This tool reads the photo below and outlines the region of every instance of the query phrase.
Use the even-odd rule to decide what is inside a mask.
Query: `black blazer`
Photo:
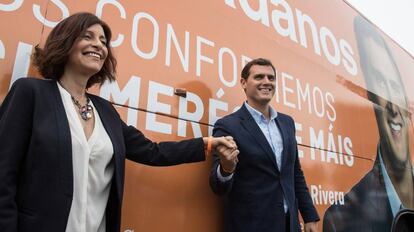
[[[37,231],[48,232],[65,231],[73,196],[73,181],[72,150],[70,131],[68,122],[56,81],[52,80],[41,80],[30,78],[22,78],[15,82],[5,99],[0,108],[0,232],[25,231]],[[121,208],[124,185],[125,158],[141,163],[151,165],[172,165],[189,162],[201,161],[205,159],[203,142],[201,138],[175,142],[154,143],[149,140],[139,131],[123,122],[117,112],[109,102],[97,96],[89,95],[95,107],[112,142],[114,151],[113,160],[115,166],[109,198],[107,204],[106,213],[107,231],[120,231]]]
[[[391,229],[393,218],[391,207],[388,198],[378,156],[371,171],[368,172],[345,196],[344,201],[344,205],[333,205],[328,208],[324,216],[323,225],[323,231],[332,232],[343,232],[347,231],[360,232],[389,232]]]
[[[225,232],[251,232],[255,231],[266,232],[285,231],[285,216],[283,202],[284,195],[289,209],[291,231],[300,231],[298,216],[298,207],[306,223],[319,220],[318,214],[312,202],[299,161],[295,136],[294,122],[292,118],[280,112],[275,120],[283,138],[282,167],[281,173],[277,167],[275,156],[264,135],[244,105],[239,110],[217,121],[213,131],[214,136],[232,135],[235,140],[240,152],[238,157],[239,161],[234,175],[232,179],[224,183],[219,181],[217,175],[217,168],[219,164],[219,159],[216,155],[210,177],[210,185],[213,191],[220,195],[226,195],[225,199],[224,220]]]

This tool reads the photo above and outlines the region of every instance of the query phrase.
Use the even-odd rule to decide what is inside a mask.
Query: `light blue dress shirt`
[[[278,169],[281,171],[282,154],[283,148],[283,141],[279,129],[276,124],[275,120],[277,116],[277,112],[270,106],[270,120],[267,120],[265,116],[260,112],[253,108],[245,102],[244,104],[249,112],[252,116],[259,127],[265,136],[269,145],[270,145],[275,156]]]

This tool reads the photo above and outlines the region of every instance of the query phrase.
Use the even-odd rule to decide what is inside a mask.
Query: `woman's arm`
[[[34,102],[32,88],[30,88],[30,81],[23,79],[16,80],[0,107],[0,231],[8,232],[17,231],[18,215],[17,205],[15,200],[17,192],[17,185],[19,178],[20,169],[29,145],[32,127],[32,122]]]

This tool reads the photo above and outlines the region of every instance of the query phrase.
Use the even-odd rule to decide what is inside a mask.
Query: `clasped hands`
[[[234,172],[237,165],[238,159],[237,157],[239,153],[239,151],[235,142],[231,136],[225,136],[221,137],[214,137],[211,142],[212,150],[219,156],[220,160],[220,164],[221,168],[225,173],[230,174]]]

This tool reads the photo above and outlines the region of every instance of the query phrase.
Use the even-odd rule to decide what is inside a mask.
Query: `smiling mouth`
[[[88,52],[84,53],[84,55],[91,56],[99,59],[100,60],[101,59],[101,55],[99,53],[93,52]]]
[[[401,124],[390,123],[391,128],[395,131],[400,131],[402,127]]]
[[[269,93],[273,90],[271,88],[259,88],[259,91],[267,93],[268,91]]]
[[[389,121],[388,120],[388,124],[391,130],[392,136],[393,134],[394,139],[396,139],[400,137],[402,128],[402,124],[400,123]]]

